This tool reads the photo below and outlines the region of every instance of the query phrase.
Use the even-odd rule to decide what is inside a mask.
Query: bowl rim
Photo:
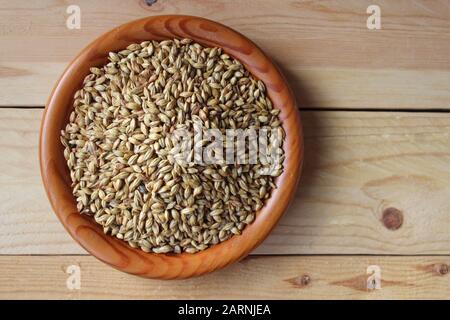
[[[256,44],[238,32],[217,22],[199,17],[183,15],[157,15],[134,20],[106,32],[80,51],[76,57],[70,62],[55,85],[48,99],[41,122],[39,141],[39,156],[41,176],[45,189],[53,210],[68,233],[87,251],[100,260],[121,271],[150,278],[166,279],[185,278],[205,274],[224,267],[244,257],[264,240],[282,216],[294,196],[299,179],[303,160],[303,137],[300,116],[294,96],[286,80],[278,68]],[[174,38],[181,38],[185,35],[204,46],[219,46],[227,53],[239,60],[255,77],[263,81],[275,108],[281,109],[280,118],[286,134],[283,146],[285,152],[284,171],[276,180],[276,187],[262,209],[257,212],[255,220],[243,230],[242,234],[193,254],[163,254],[147,253],[139,249],[134,249],[125,242],[103,233],[100,226],[78,212],[68,177],[68,170],[63,154],[59,133],[68,121],[59,114],[64,111],[64,117],[68,119],[73,101],[73,93],[81,87],[81,82],[87,74],[86,68],[102,64],[111,48],[123,49],[127,44],[149,40],[161,40],[170,35]],[[66,168],[61,168],[61,157]]]

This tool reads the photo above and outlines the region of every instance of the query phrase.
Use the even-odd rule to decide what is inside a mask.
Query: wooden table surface
[[[366,299],[393,298],[450,298],[450,99],[450,0],[351,0],[306,1],[159,0],[150,6],[145,1],[97,0],[69,1],[81,8],[81,29],[66,28],[68,2],[55,0],[35,1],[0,1],[0,298],[150,298],[257,298],[314,299],[343,298]],[[300,105],[305,135],[305,164],[302,178],[293,204],[268,239],[247,258],[224,270],[199,278],[181,281],[153,281],[121,273],[92,258],[69,237],[51,210],[41,183],[37,156],[38,132],[44,104],[55,82],[65,66],[78,51],[103,32],[128,21],[150,15],[175,13],[202,16],[226,24],[252,39],[278,63],[290,82]],[[381,8],[381,30],[368,30],[366,7],[375,3]],[[81,290],[67,288],[67,266],[79,265],[81,273]],[[377,265],[381,273],[381,289],[367,289],[367,267]]]

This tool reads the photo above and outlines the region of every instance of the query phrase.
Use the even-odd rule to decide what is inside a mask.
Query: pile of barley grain
[[[109,63],[100,68],[93,68],[74,98],[74,110],[61,138],[72,181],[73,192],[80,212],[92,216],[105,232],[125,241],[131,246],[148,252],[163,253],[198,252],[238,234],[254,220],[256,211],[261,208],[275,186],[274,177],[281,174],[282,166],[278,163],[272,175],[260,175],[261,164],[224,164],[199,165],[194,163],[180,164],[172,157],[170,151],[173,145],[170,135],[174,130],[182,128],[192,130],[194,121],[198,121],[206,128],[216,128],[223,132],[227,129],[274,128],[284,137],[278,116],[279,110],[274,108],[266,95],[263,83],[253,78],[240,62],[223,53],[220,48],[206,48],[188,39],[183,40],[151,41],[131,45],[119,52],[109,54]],[[280,163],[285,159],[280,146],[277,151],[281,154]]]

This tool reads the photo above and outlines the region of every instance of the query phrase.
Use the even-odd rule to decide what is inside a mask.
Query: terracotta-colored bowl
[[[265,239],[282,215],[294,194],[299,177],[303,156],[303,143],[300,119],[294,97],[282,74],[266,55],[251,41],[234,30],[213,21],[195,17],[170,15],[149,17],[131,22],[114,29],[100,37],[84,49],[69,65],[54,88],[48,101],[42,121],[40,136],[40,165],[43,182],[54,212],[72,237],[90,253],[102,261],[118,269],[129,273],[146,277],[163,279],[184,278],[201,275],[224,267],[244,257]],[[284,145],[285,154],[284,171],[276,181],[277,187],[266,204],[256,215],[255,221],[244,229],[243,234],[194,254],[160,254],[146,253],[138,249],[134,249],[124,242],[103,233],[102,228],[89,217],[78,213],[75,199],[72,194],[70,176],[63,154],[63,148],[60,142],[60,130],[65,127],[72,108],[74,94],[82,85],[83,78],[89,73],[89,67],[104,65],[107,60],[108,52],[121,50],[132,43],[137,43],[147,40],[173,39],[174,38],[190,38],[204,45],[221,47],[227,53],[241,61],[250,72],[265,83],[268,93],[275,107],[281,109],[280,117],[286,134]]]

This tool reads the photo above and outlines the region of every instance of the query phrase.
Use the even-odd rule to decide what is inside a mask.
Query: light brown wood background
[[[81,7],[81,30],[68,30],[66,24],[68,3],[61,1],[0,1],[0,298],[271,298],[352,298],[356,299],[403,298],[450,299],[450,112],[450,1],[418,0],[375,1],[381,8],[383,30],[368,30],[366,9],[374,1],[358,0],[298,1],[259,0],[245,1],[219,0],[159,0],[150,7],[143,1],[98,0],[70,1]],[[203,16],[226,24],[252,39],[278,63],[291,83],[301,108],[306,144],[304,173],[294,202],[282,220],[266,241],[248,258],[226,269],[204,277],[185,281],[151,281],[123,274],[104,265],[91,257],[68,236],[50,209],[40,181],[37,155],[38,133],[43,107],[53,85],[65,66],[78,51],[103,32],[130,20],[150,15],[174,13]],[[80,265],[82,274],[82,290],[66,289],[66,267],[72,264]],[[367,270],[368,265],[379,265],[382,273],[382,290],[366,290]]]

